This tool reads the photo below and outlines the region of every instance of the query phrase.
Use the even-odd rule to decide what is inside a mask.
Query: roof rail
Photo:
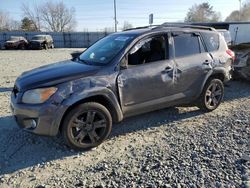
[[[148,26],[144,26],[132,28],[126,29],[122,31],[125,31],[133,30],[140,29],[152,28],[160,26],[162,25],[160,25],[152,25]]]
[[[169,23],[164,23],[158,27],[156,28],[167,27],[172,27],[187,28],[200,29],[214,31],[216,30],[212,27],[202,26],[197,25],[193,25],[182,23],[173,24]]]

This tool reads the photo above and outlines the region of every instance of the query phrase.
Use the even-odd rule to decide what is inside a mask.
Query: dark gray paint
[[[20,91],[15,98],[12,92],[11,106],[21,127],[25,126],[23,120],[29,118],[36,118],[39,126],[35,129],[25,129],[37,134],[53,136],[57,134],[62,120],[65,113],[70,107],[80,101],[91,97],[102,96],[113,107],[112,116],[114,121],[121,121],[123,118],[142,113],[170,106],[194,102],[200,94],[204,85],[209,77],[214,74],[221,74],[226,82],[230,77],[231,57],[225,53],[227,48],[223,38],[221,47],[218,52],[211,54],[206,52],[193,56],[174,59],[173,49],[169,49],[171,60],[167,60],[126,68],[128,69],[120,69],[119,63],[124,57],[126,62],[126,55],[129,51],[139,40],[153,35],[166,34],[171,39],[171,35],[167,34],[173,30],[165,30],[162,28],[159,30],[154,30],[126,31],[137,36],[134,41],[111,62],[107,66],[101,67],[90,67],[83,65],[77,65],[71,62],[53,65],[34,70],[23,75],[17,80],[16,85]],[[58,87],[58,91],[47,101],[43,104],[39,105],[29,105],[21,103],[21,96],[27,90],[39,87],[47,87],[54,86]],[[63,68],[59,65],[63,65],[68,68],[63,73]],[[181,32],[191,32],[194,30],[186,29]],[[56,72],[53,66],[58,67],[59,72]],[[205,33],[211,31],[201,31]],[[34,78],[32,83],[29,81]],[[70,75],[67,71],[71,71]]]

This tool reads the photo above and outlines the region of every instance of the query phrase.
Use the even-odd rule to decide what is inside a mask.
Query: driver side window
[[[128,55],[128,66],[133,65],[137,65],[149,63],[159,61],[166,59],[167,55],[166,54],[166,42],[164,36],[157,36],[155,37],[148,38],[140,41],[132,48]]]

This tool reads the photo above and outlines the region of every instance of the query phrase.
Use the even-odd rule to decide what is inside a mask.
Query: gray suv
[[[46,50],[50,48],[53,49],[54,47],[54,43],[53,39],[51,35],[36,35],[33,37],[32,38],[29,43],[29,48],[32,49],[44,49]]]
[[[60,132],[68,145],[75,149],[83,149],[95,147],[103,142],[110,134],[113,122],[119,122],[128,117],[172,106],[193,104],[205,111],[215,110],[221,103],[224,92],[223,82],[230,80],[231,67],[235,54],[228,48],[223,36],[212,28],[182,25],[161,25],[154,27],[137,28],[130,30],[112,34],[98,41],[78,56],[73,59],[42,67],[23,73],[16,81],[11,97],[11,107],[19,126],[27,131],[40,135],[55,136]]]

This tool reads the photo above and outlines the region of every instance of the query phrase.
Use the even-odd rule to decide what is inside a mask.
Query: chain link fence
[[[3,47],[4,42],[8,40],[11,36],[22,36],[29,40],[35,35],[42,34],[46,34],[51,35],[54,41],[54,44],[55,48],[86,48],[88,47],[96,41],[101,38],[111,33],[103,32],[21,32],[17,31],[19,32],[0,32],[0,47]]]

